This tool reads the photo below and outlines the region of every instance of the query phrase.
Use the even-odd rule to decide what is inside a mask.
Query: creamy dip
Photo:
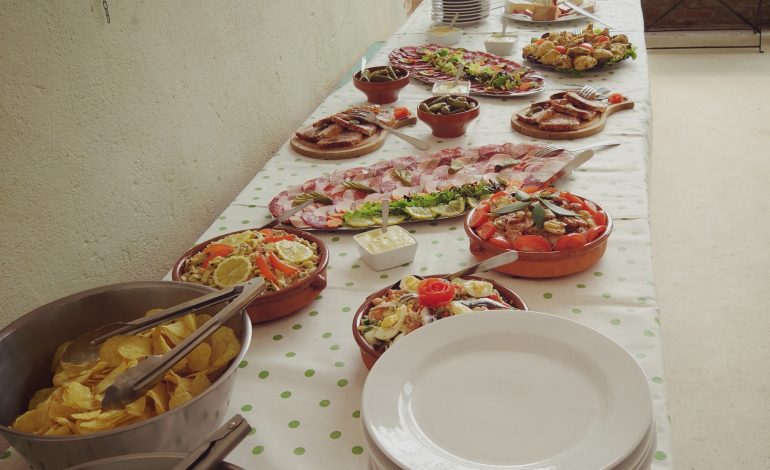
[[[370,254],[378,254],[393,250],[398,248],[415,244],[414,238],[410,235],[408,231],[399,226],[389,226],[384,234],[381,229],[373,230],[359,234],[354,237],[360,245],[366,249]]]
[[[433,93],[440,94],[468,94],[470,90],[470,81],[458,81],[457,85],[454,85],[454,80],[447,81],[436,82],[433,87]]]

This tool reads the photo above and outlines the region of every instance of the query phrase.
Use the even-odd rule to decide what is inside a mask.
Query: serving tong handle
[[[242,310],[266,288],[266,283],[260,276],[234,287],[238,294],[229,305],[225,307],[212,317],[202,326],[165,354],[149,356],[141,361],[137,366],[127,369],[124,373],[117,377],[113,385],[106,389],[102,403],[102,410],[110,410],[119,409],[139,398],[155,386],[170,368],[194,349],[231,318]]]
[[[83,334],[69,344],[62,356],[63,361],[74,364],[80,364],[97,360],[99,352],[99,346],[108,339],[117,335],[132,335],[177,318],[232,299],[239,296],[243,288],[240,284],[229,288],[213,292],[166,309],[152,316],[139,318],[129,322],[120,322],[112,323]]]
[[[239,413],[229,420],[209,437],[204,443],[193,451],[184,459],[175,465],[171,470],[208,470],[213,469],[226,458],[226,457],[245,437],[249,433],[251,426]]]

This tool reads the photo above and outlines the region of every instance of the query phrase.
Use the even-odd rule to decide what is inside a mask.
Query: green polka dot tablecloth
[[[473,263],[461,219],[408,225],[421,246],[412,265],[374,273],[359,258],[350,233],[325,233],[319,235],[330,248],[328,287],[309,307],[287,318],[255,326],[250,350],[239,368],[229,413],[242,413],[254,428],[228,460],[247,469],[364,469],[368,453],[361,430],[360,405],[362,389],[367,373],[350,330],[353,313],[368,295],[412,272],[421,274],[452,271]],[[601,14],[640,47],[638,59],[580,77],[544,72],[552,87],[562,84],[595,84],[618,90],[636,102],[635,109],[614,114],[601,134],[578,141],[563,143],[567,148],[609,140],[619,141],[623,145],[596,153],[595,157],[563,182],[559,186],[602,203],[615,218],[615,228],[603,258],[594,266],[581,274],[550,280],[525,280],[487,274],[520,294],[533,310],[549,312],[589,325],[619,343],[635,357],[647,375],[653,395],[659,442],[653,459],[653,469],[673,468],[670,425],[667,411],[660,339],[660,320],[656,303],[651,257],[647,182],[651,115],[641,11],[638,0],[601,2]],[[408,144],[391,136],[379,151],[355,159],[339,161],[314,160],[296,154],[285,144],[202,236],[199,241],[227,232],[258,226],[270,218],[266,207],[272,197],[284,188],[337,169],[413,154],[417,151]],[[481,98],[481,116],[470,125],[466,136],[455,139],[432,138],[429,128],[421,122],[406,132],[430,141],[432,150],[454,146],[536,141],[512,132],[509,119],[514,111],[546,96],[542,94],[528,98],[500,100]],[[429,2],[425,2],[370,62],[374,65],[386,63],[388,52],[397,46],[425,44],[424,30],[429,26]],[[329,96],[307,119],[304,124],[363,101],[365,97],[349,83]],[[483,37],[500,28],[498,9],[484,22],[466,29],[461,46],[483,51]],[[414,82],[401,92],[398,104],[415,110],[419,102],[430,95],[427,86]],[[514,57],[520,57],[521,46],[529,37],[542,34],[544,27],[510,22],[508,30],[519,32],[521,39]],[[0,452],[0,468],[27,468],[13,450]]]

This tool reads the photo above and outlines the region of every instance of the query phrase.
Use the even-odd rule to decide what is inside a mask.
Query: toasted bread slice
[[[532,18],[536,21],[552,21],[556,19],[560,15],[560,11],[558,7],[551,5],[533,5],[531,9],[533,13]]]
[[[324,126],[314,126],[313,125],[302,128],[295,132],[296,137],[301,140],[315,143],[323,138],[319,136],[319,132],[323,130]]]
[[[353,147],[361,143],[364,137],[361,133],[350,131],[345,131],[336,136],[319,140],[316,144],[318,147],[327,149],[332,148],[340,148]]]
[[[323,128],[316,135],[321,139],[333,138],[341,134],[345,130],[339,125],[335,123],[330,125],[322,126]]]
[[[596,116],[596,112],[578,108],[568,100],[551,100],[551,107],[557,112],[577,117],[583,120],[589,120]]]
[[[607,110],[607,105],[599,101],[595,100],[590,100],[583,98],[576,93],[572,92],[567,92],[564,97],[574,105],[579,108],[602,113]]]
[[[526,123],[536,125],[545,120],[546,120],[555,114],[555,112],[552,108],[548,107],[549,108],[540,108],[530,109],[526,111],[517,113],[516,116],[518,120]]]
[[[543,130],[555,132],[563,132],[577,130],[581,122],[579,118],[561,113],[555,113],[554,115],[538,123],[538,127]]]
[[[342,113],[332,116],[333,121],[337,124],[350,131],[357,132],[369,136],[373,135],[378,129],[376,125],[367,123],[360,121],[349,115]]]

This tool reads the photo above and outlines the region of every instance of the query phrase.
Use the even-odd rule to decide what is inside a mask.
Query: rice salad
[[[305,278],[317,269],[320,257],[317,245],[303,238],[282,230],[274,229],[265,229],[257,231],[248,230],[232,234],[209,243],[205,248],[186,259],[180,281],[206,285],[217,288],[227,288],[258,276],[265,279],[267,287],[261,295],[282,290]]]

